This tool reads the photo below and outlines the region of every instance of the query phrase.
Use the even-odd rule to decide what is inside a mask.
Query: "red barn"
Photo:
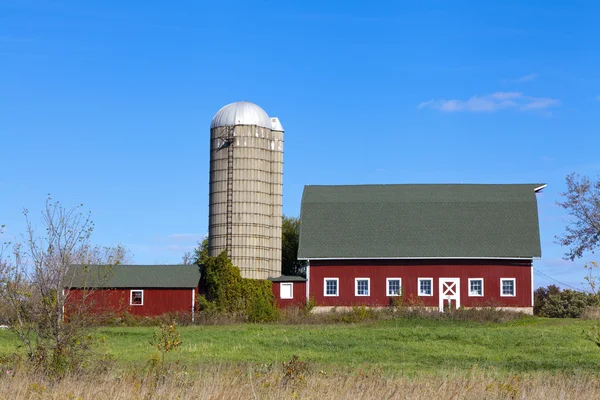
[[[473,307],[489,305],[533,313],[533,260],[541,257],[536,193],[546,186],[541,184],[436,184],[404,185],[306,186],[302,197],[299,259],[308,260],[306,293],[323,309],[335,306],[352,306],[356,305],[385,306],[400,296],[417,304],[438,308],[441,312],[447,307]]]
[[[127,312],[131,314],[145,316],[158,316],[170,312],[189,313],[193,317],[195,309],[195,302],[200,279],[200,271],[198,265],[119,265],[115,266],[74,266],[67,298],[67,308],[81,303],[84,297],[88,307],[94,312],[114,312],[118,313]]]
[[[283,308],[291,306],[303,306],[306,302],[306,279],[300,276],[285,276],[284,275],[277,277],[272,277],[268,278],[272,283],[272,289],[276,303],[279,308]]]

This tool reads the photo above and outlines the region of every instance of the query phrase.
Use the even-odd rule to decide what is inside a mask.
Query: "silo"
[[[271,276],[279,276],[281,272],[281,236],[283,141],[283,129],[277,118],[270,118],[258,105],[248,102],[237,102],[225,106],[216,113],[211,123],[210,136],[209,239],[209,254],[214,257],[224,250],[228,252],[233,264],[239,267],[244,278],[265,279]]]

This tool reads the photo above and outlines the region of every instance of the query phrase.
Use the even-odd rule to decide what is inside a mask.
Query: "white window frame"
[[[291,282],[282,282],[284,283],[280,283],[280,299],[293,299],[293,283]],[[289,284],[290,288],[290,296],[288,297],[284,297],[283,295],[283,291],[281,290],[284,285],[288,286]]]
[[[468,281],[468,296],[471,297],[484,297],[484,278],[469,278]],[[481,294],[472,294],[471,289],[471,282],[474,281],[479,281],[477,280],[481,281]]]
[[[516,278],[500,278],[500,296],[503,297],[516,297]],[[505,281],[512,281],[513,283],[513,293],[512,295],[508,295],[503,293],[503,282]]]
[[[130,297],[130,306],[143,306],[144,304],[144,290],[138,289],[131,289],[129,299]],[[135,292],[141,292],[141,304],[134,304],[133,301],[133,293]]]
[[[339,283],[339,278],[336,278],[330,277],[328,278],[324,278],[324,296],[327,297],[338,297],[340,292]],[[327,294],[327,281],[331,281],[329,280],[336,281],[336,294]]]
[[[402,278],[386,278],[386,296],[391,297],[397,297],[402,295]],[[393,280],[398,280],[399,282],[399,294],[390,294],[389,287],[390,289],[389,282]]]
[[[370,288],[371,287],[370,282],[370,278],[362,277],[357,277],[359,278],[355,278],[355,296],[362,297],[366,297],[370,296],[371,291]],[[367,290],[368,294],[359,294],[358,291],[358,282],[361,281],[367,281]]]
[[[418,278],[418,286],[417,288],[418,292],[418,296],[426,297],[430,297],[433,296],[434,289],[433,282],[433,278]],[[429,294],[425,294],[421,293],[421,282],[428,280],[431,282],[431,293]]]

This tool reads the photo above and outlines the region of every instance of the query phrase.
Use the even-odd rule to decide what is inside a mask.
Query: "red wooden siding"
[[[440,261],[428,260],[356,260],[346,261],[342,260],[318,261],[312,260],[309,269],[309,296],[314,297],[318,306],[346,306],[361,305],[384,306],[389,304],[390,298],[386,294],[386,278],[401,278],[404,298],[414,297],[427,306],[439,306],[439,278],[460,278],[460,301],[462,306],[468,307],[486,304],[509,307],[532,307],[532,265],[530,261],[490,260],[444,260]],[[484,278],[484,297],[469,297],[468,278]],[[515,297],[500,297],[500,278],[516,278]],[[355,296],[355,278],[370,278],[370,296]],[[418,278],[433,278],[433,296],[418,296]],[[339,278],[338,297],[324,296],[324,278]]]
[[[277,307],[282,308],[292,306],[303,306],[306,302],[306,282],[273,282],[272,289],[274,294]],[[293,299],[280,299],[280,283],[293,283]]]
[[[94,289],[86,299],[91,308],[95,312],[114,312],[119,313],[128,312],[131,314],[143,316],[156,316],[172,312],[191,312],[192,308],[192,290],[197,291],[197,289],[186,288],[184,289],[142,289],[135,288],[132,290],[143,290],[143,305],[130,305],[130,289]],[[75,303],[82,300],[82,291],[78,289],[72,289],[67,300],[67,308],[69,302]]]

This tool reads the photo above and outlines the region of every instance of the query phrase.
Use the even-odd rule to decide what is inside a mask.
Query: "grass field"
[[[394,374],[444,373],[451,371],[469,371],[474,367],[499,373],[560,372],[597,372],[600,365],[600,349],[591,342],[584,339],[581,333],[592,325],[591,321],[567,319],[545,319],[532,317],[500,323],[421,319],[394,319],[361,324],[303,325],[266,324],[262,325],[244,324],[217,326],[194,326],[178,328],[183,343],[177,352],[169,354],[169,360],[192,366],[239,363],[257,364],[278,363],[289,360],[294,354],[314,365],[329,370],[375,368]],[[156,328],[150,327],[108,327],[95,329],[94,335],[106,338],[101,350],[112,354],[120,366],[145,364],[153,352],[148,342]],[[16,342],[9,331],[0,331],[0,355],[12,353]]]

